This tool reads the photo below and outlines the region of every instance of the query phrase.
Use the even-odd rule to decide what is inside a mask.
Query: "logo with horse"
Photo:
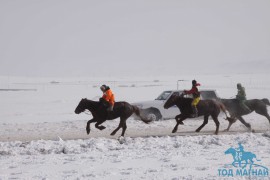
[[[225,155],[231,155],[234,161],[230,164],[226,164],[223,169],[218,169],[218,172],[219,176],[227,177],[242,176],[250,177],[255,176],[264,177],[268,177],[269,173],[269,171],[267,167],[258,164],[256,163],[261,161],[261,160],[257,158],[255,154],[251,152],[245,151],[243,145],[240,143],[238,143],[238,147],[235,148],[231,147],[225,151]]]

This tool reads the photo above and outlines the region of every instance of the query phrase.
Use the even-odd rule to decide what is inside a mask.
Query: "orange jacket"
[[[111,105],[114,105],[115,101],[114,95],[111,90],[112,89],[108,89],[103,95],[102,98],[109,102]]]

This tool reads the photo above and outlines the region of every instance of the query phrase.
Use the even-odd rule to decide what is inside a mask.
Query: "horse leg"
[[[241,116],[236,117],[240,120],[240,122],[244,124],[249,130],[250,132],[251,130],[252,132],[251,125],[244,120]]]
[[[183,125],[185,124],[181,121],[179,120],[181,120],[182,114],[180,114],[175,117],[176,122],[180,121],[181,122],[178,122],[182,125]]]
[[[205,115],[204,118],[203,124],[198,128],[197,127],[196,132],[200,132],[200,131],[208,122],[209,115]]]
[[[251,164],[253,164],[254,163],[253,158],[251,158],[249,159]]]
[[[90,123],[95,122],[96,122],[96,119],[92,118],[94,119],[92,119],[87,122],[86,131],[88,135],[90,132]]]
[[[127,128],[126,122],[126,118],[123,118],[122,123],[122,131],[121,136],[124,137],[125,132]],[[122,119],[121,117],[120,119]]]
[[[233,123],[234,123],[238,120],[237,119],[234,115],[229,115],[232,117],[228,117],[225,119],[229,121],[229,123],[227,129],[223,130],[226,132],[228,132]]]
[[[120,122],[117,128],[110,134],[111,136],[115,135],[118,130],[123,126],[122,123],[123,123],[121,118],[120,117]]]
[[[268,120],[270,124],[270,117],[268,113],[266,113],[268,114],[264,116],[268,119]]]
[[[100,130],[102,130],[106,128],[105,126],[101,125],[102,123],[105,122],[106,120],[102,120],[98,122],[95,125],[96,128]],[[101,126],[100,126],[101,125]]]
[[[262,116],[265,116],[268,120],[270,124],[270,117],[268,113],[266,112],[267,113]]]
[[[216,125],[216,129],[215,134],[218,135],[220,123],[219,122],[217,116],[212,116],[213,119]]]
[[[227,128],[228,129],[223,130],[226,131],[228,132],[233,123],[235,123],[237,119],[236,118],[236,117],[232,119],[228,118],[229,124]]]
[[[177,121],[180,120],[181,116],[181,114],[180,114],[176,116],[175,117],[176,122]]]
[[[242,167],[242,161],[240,160],[238,160],[238,167]]]
[[[245,164],[243,168],[245,168],[248,164],[248,160],[245,160]]]
[[[230,128],[233,123],[229,121],[229,123],[227,129],[223,130],[226,132],[228,132]]]
[[[172,132],[173,133],[177,132],[177,131],[179,124],[183,124],[183,122],[181,122],[187,118],[182,116],[181,117],[179,120],[176,120],[176,124]],[[180,116],[180,115],[179,114],[179,116]]]
[[[235,159],[232,164],[235,168],[236,167],[235,163]]]
[[[261,115],[266,117],[269,121],[270,124],[270,117],[268,113],[266,108],[261,111],[255,110],[255,112]]]
[[[267,115],[265,116],[268,120],[270,124],[270,117],[268,113],[267,114]]]

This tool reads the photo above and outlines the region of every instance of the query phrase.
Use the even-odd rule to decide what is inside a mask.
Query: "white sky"
[[[30,0],[0,0],[0,75],[35,76],[97,76],[126,75],[130,76],[149,75],[170,75],[188,73],[229,72],[244,71],[268,71],[270,64],[270,0],[264,0],[131,0]]]

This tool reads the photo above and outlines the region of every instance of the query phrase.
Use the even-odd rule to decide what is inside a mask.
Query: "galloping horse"
[[[242,153],[241,156],[239,156],[237,150],[233,148],[230,148],[225,151],[225,154],[232,154],[234,160],[232,164],[234,167],[238,167],[235,165],[238,164],[238,166],[243,168],[247,166],[249,164],[248,161],[249,161],[251,165],[255,162],[253,160],[254,158],[258,161],[261,161],[257,159],[255,154],[254,154],[250,152],[246,152],[244,151],[240,153]],[[242,166],[242,161],[245,161],[245,163],[243,167]]]
[[[122,128],[122,132],[121,136],[124,136],[125,132],[127,128],[126,124],[126,120],[134,113],[141,118],[142,122],[149,123],[150,121],[145,119],[141,117],[139,108],[130,104],[126,102],[116,102],[114,106],[114,110],[108,115],[108,114],[105,107],[104,109],[102,102],[92,101],[85,98],[80,101],[75,111],[76,114],[79,114],[87,109],[88,110],[92,113],[93,118],[87,122],[86,130],[88,135],[90,132],[90,123],[96,122],[95,127],[100,130],[107,128],[102,125],[101,124],[107,120],[112,120],[117,118],[120,117],[120,121],[119,125],[111,134],[111,135],[115,135],[117,131],[121,128]]]
[[[219,125],[218,116],[220,112],[220,108],[227,116],[224,106],[223,107],[221,103],[216,102],[213,100],[202,100],[198,103],[197,107],[198,111],[198,116],[204,116],[204,121],[202,125],[197,129],[196,128],[196,132],[198,132],[208,123],[208,119],[210,115],[213,119],[216,125],[216,129],[215,134],[218,134],[219,129]],[[181,114],[176,116],[175,118],[177,123],[172,132],[173,133],[177,132],[178,126],[179,124],[183,124],[183,121],[188,118],[192,118],[191,117],[192,112],[191,103],[193,99],[189,98],[184,98],[182,93],[182,95],[172,95],[167,101],[164,105],[164,108],[167,109],[175,105],[180,109]]]
[[[265,116],[269,121],[270,124],[270,117],[267,111],[267,104],[269,107],[270,103],[269,100],[265,98],[260,100],[258,99],[254,99],[248,100],[245,102],[251,111],[252,112],[247,112],[242,108],[241,107],[237,99],[221,99],[221,101],[229,112],[231,116],[235,120],[231,121],[229,119],[229,124],[227,129],[225,130],[228,131],[233,123],[236,122],[237,119],[239,119],[241,123],[243,123],[249,130],[253,130],[251,129],[251,125],[244,120],[242,116],[245,115],[249,114],[254,111],[258,114]]]

